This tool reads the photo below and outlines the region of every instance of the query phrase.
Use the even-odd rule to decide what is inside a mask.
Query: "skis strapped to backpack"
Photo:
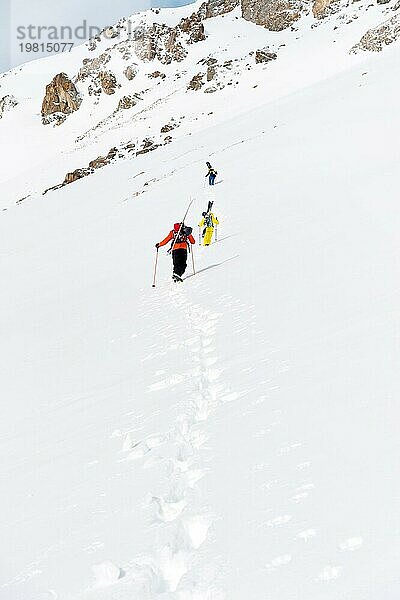
[[[168,251],[168,254],[172,252],[176,244],[177,243],[181,243],[180,240],[184,241],[183,242],[187,241],[187,237],[191,234],[192,231],[190,227],[186,227],[184,224],[184,222],[186,218],[194,199],[191,199],[188,206],[180,225],[180,227],[173,239],[172,245]],[[186,231],[190,229],[189,233],[184,234],[186,233],[183,230],[184,227]],[[183,240],[182,236],[185,236]]]

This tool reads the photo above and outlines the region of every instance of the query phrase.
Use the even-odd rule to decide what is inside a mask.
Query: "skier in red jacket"
[[[168,242],[173,241],[168,252],[172,252],[173,266],[173,273],[172,278],[176,281],[182,281],[182,276],[186,270],[188,249],[189,244],[195,244],[195,240],[192,234],[192,228],[184,225],[184,223],[175,223],[174,227],[162,241],[156,244],[156,248],[166,245]]]

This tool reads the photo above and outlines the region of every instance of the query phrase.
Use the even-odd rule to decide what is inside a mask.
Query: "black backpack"
[[[183,225],[180,230],[179,234],[177,233],[174,240],[174,244],[177,243],[183,243],[187,242],[187,238],[191,235],[192,231],[192,228],[188,226]]]

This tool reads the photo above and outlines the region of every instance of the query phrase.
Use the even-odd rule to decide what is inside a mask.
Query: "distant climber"
[[[215,226],[219,224],[217,217],[213,213],[209,212],[202,212],[202,219],[199,224],[199,226],[202,230],[203,245],[208,246],[211,244]]]
[[[160,242],[156,244],[156,249],[167,244],[171,241],[171,246],[168,252],[172,252],[173,266],[173,273],[172,278],[176,281],[182,281],[182,276],[185,272],[187,265],[187,259],[189,244],[195,244],[195,240],[192,234],[192,228],[182,223],[175,223],[173,228],[165,238]]]
[[[213,168],[209,162],[206,162],[207,168],[208,168],[208,172],[205,177],[207,178],[208,176],[209,180],[209,185],[215,185],[215,180],[217,175],[217,171],[214,169]]]

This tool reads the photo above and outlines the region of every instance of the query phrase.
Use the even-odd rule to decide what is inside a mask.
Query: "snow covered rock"
[[[269,62],[273,60],[276,60],[277,56],[276,52],[271,52],[268,48],[264,48],[266,49],[257,50],[255,54],[255,62],[258,63],[264,63]]]
[[[0,99],[0,119],[2,118],[5,113],[13,109],[18,103],[17,99],[13,96],[11,95],[7,95]]]
[[[204,19],[215,17],[230,12],[236,8],[239,4],[239,0],[209,0],[200,7],[200,11]]]
[[[77,81],[84,81],[89,77],[93,77],[99,74],[100,70],[110,61],[111,57],[109,53],[105,52],[100,55],[92,59],[86,57],[83,61],[83,65],[79,71],[77,77]]]
[[[112,72],[108,71],[101,71],[99,74],[99,78],[100,84],[102,89],[105,94],[110,95],[114,94],[118,85],[116,77]]]
[[[204,80],[203,82],[204,74],[202,73],[197,73],[191,80],[188,85],[188,90],[198,91],[199,90],[204,86]]]
[[[124,73],[125,77],[130,81],[134,79],[136,76],[138,72],[138,68],[136,64],[132,64],[134,65],[129,65],[129,66],[125,68]]]
[[[302,13],[305,9],[304,3],[300,0],[241,0],[242,14],[243,18],[256,24],[264,26],[271,31],[281,31],[289,27],[300,18]]]
[[[67,173],[64,180],[64,185],[72,183],[90,174],[92,170],[88,169],[84,168],[85,169],[77,169],[71,173]]]
[[[378,52],[382,51],[384,47],[399,39],[400,35],[400,15],[396,14],[385,22],[376,27],[371,29],[364,34],[359,42],[351,48],[350,53],[356,53],[360,51],[367,51]]]
[[[315,18],[320,19],[326,17],[328,13],[328,8],[334,3],[338,5],[340,3],[336,0],[315,0],[312,9],[313,14]]]
[[[77,89],[74,84],[65,73],[60,73],[53,78],[51,83],[46,86],[46,92],[42,103],[42,107],[41,111],[43,124],[55,123],[57,125],[63,123],[68,115],[78,110],[81,104],[81,99]]]
[[[118,106],[118,110],[130,109],[136,105],[140,99],[140,97],[137,93],[133,95],[127,95],[122,97],[119,102]]]

